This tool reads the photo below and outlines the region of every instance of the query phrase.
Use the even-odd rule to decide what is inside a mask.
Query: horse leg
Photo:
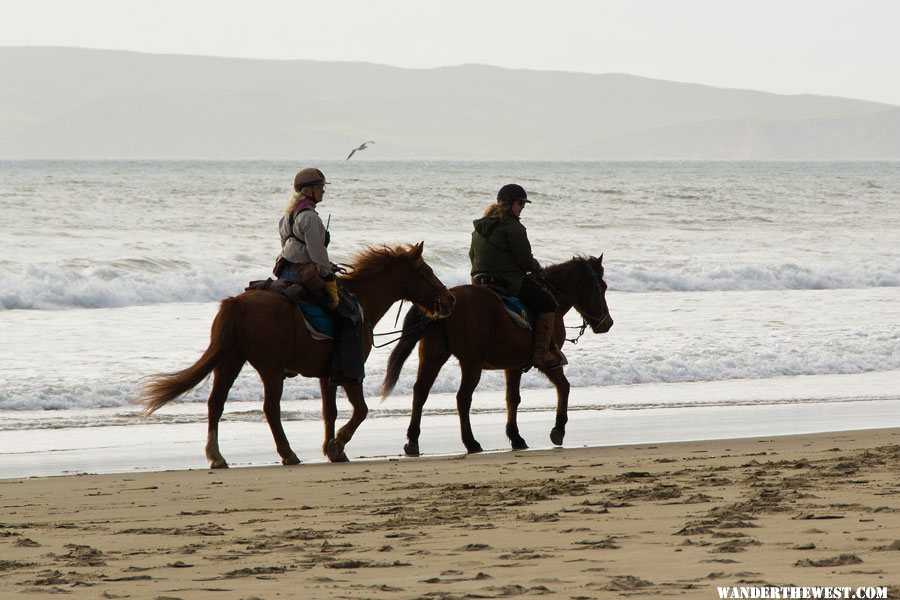
[[[550,438],[552,443],[557,446],[562,445],[565,434],[565,427],[568,420],[567,413],[568,400],[570,389],[570,385],[566,377],[562,368],[556,368],[544,372],[556,388],[558,401],[555,425],[551,431]]]
[[[348,459],[344,451],[345,446],[349,443],[353,435],[366,417],[368,410],[364,397],[362,381],[343,386],[353,409],[350,420],[338,430],[337,434],[331,442],[326,444],[326,453],[331,462],[347,462]]]
[[[461,365],[462,374],[460,386],[457,393],[457,408],[460,421],[462,440],[466,448],[468,453],[477,453],[482,451],[482,447],[473,436],[470,420],[470,409],[472,401],[472,395],[480,380],[482,370],[480,365],[474,366],[469,366]]]
[[[527,444],[520,434],[517,425],[517,408],[521,401],[520,392],[520,384],[522,373],[521,369],[509,369],[505,371],[506,377],[506,400],[507,418],[506,433],[514,450],[524,450],[528,448]]]
[[[421,342],[417,378],[414,385],[412,413],[407,433],[407,442],[404,446],[404,451],[407,456],[419,456],[420,452],[418,443],[423,409],[431,389],[441,369],[451,354],[449,348],[442,344],[440,346],[431,344],[426,339]]]
[[[281,422],[280,402],[282,397],[284,376],[283,371],[279,372],[273,372],[261,373],[264,387],[264,404],[263,408],[266,419],[269,425],[275,441],[277,451],[282,460],[282,465],[295,465],[301,462],[290,446]]]
[[[212,390],[208,399],[208,437],[205,449],[205,453],[211,468],[227,468],[228,464],[220,452],[218,442],[218,425],[223,412],[226,399],[230,389],[245,363],[242,359],[230,357],[224,360],[214,369]]]
[[[337,415],[336,398],[337,386],[331,383],[327,377],[319,378],[322,401],[324,429],[324,439],[322,449],[323,454],[328,455],[329,444],[335,439],[335,428]]]

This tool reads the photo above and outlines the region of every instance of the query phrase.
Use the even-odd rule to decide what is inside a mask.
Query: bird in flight
[[[357,151],[361,151],[366,149],[367,148],[367,144],[373,144],[376,142],[372,141],[367,141],[363,143],[358,147],[352,150],[351,152],[345,160],[349,160]]]

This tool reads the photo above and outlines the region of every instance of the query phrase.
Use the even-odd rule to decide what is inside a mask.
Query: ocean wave
[[[132,260],[99,265],[70,265],[63,267],[33,264],[25,266],[18,273],[0,272],[0,310],[28,309],[35,310],[77,308],[114,308],[178,302],[212,302],[242,292],[248,281],[270,276],[264,269],[248,270],[246,264],[220,265],[194,265],[181,261],[156,261]],[[610,292],[667,292],[842,289],[900,286],[900,261],[892,264],[822,265],[803,265],[791,262],[772,264],[747,264],[743,265],[700,263],[670,267],[656,264],[625,265],[608,262],[606,276]],[[468,282],[468,267],[459,265],[438,267],[443,261],[434,260],[437,273],[449,287]]]
[[[572,386],[586,388],[625,385],[726,381],[746,379],[764,380],[788,376],[817,375],[848,375],[900,370],[900,326],[892,324],[865,331],[832,332],[825,337],[773,336],[762,335],[739,342],[692,339],[679,346],[672,342],[667,346],[631,346],[613,352],[600,336],[586,338],[577,346],[564,346],[570,362],[566,374]],[[135,416],[141,408],[133,404],[141,389],[138,375],[105,377],[100,373],[69,376],[74,380],[68,381],[48,372],[41,380],[8,377],[0,382],[0,411],[62,411],[82,409],[129,407]],[[284,399],[292,401],[311,401],[311,412],[318,414],[320,394],[318,380],[299,377],[285,382]],[[263,389],[254,370],[247,365],[229,393],[230,402],[262,402]],[[364,391],[371,403],[378,402],[387,356],[379,355],[367,363]],[[432,388],[435,394],[455,394],[460,384],[460,371],[456,360],[451,358],[441,371]],[[417,370],[417,357],[414,353],[402,370],[393,397],[412,395]],[[506,388],[503,371],[484,371],[478,391],[499,392]],[[211,382],[207,381],[171,404],[206,404]],[[523,375],[522,389],[545,389],[551,387],[546,377],[533,370]],[[173,364],[174,371],[188,364]]]
[[[215,267],[195,268],[173,261],[170,267],[155,262],[151,268],[135,268],[133,263],[125,262],[85,267],[63,267],[40,265],[28,265],[16,274],[0,273],[0,309],[20,309],[115,308],[174,302],[200,302],[215,301],[242,291],[249,279],[244,275]]]
[[[611,291],[638,292],[746,291],[757,290],[798,290],[851,289],[900,286],[900,261],[893,264],[813,265],[801,265],[793,262],[772,264],[709,264],[699,263],[667,269],[651,265],[608,269],[605,278]]]

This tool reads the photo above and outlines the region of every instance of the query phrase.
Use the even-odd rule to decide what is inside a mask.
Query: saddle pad
[[[305,303],[300,303],[297,306],[312,337],[317,340],[334,339],[335,332],[333,319],[325,312],[324,308],[318,305]]]
[[[508,313],[518,325],[527,329],[531,329],[532,325],[530,321],[530,315],[529,313],[520,299],[514,296],[505,296],[499,295],[500,299],[504,302],[504,305]]]

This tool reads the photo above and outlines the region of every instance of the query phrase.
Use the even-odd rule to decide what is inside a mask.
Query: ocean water
[[[567,345],[569,379],[581,393],[573,393],[572,410],[653,410],[869,402],[885,407],[872,425],[899,425],[900,401],[900,163],[615,162],[593,163],[348,161],[317,163],[331,182],[319,213],[331,219],[333,261],[348,262],[365,245],[425,242],[425,258],[448,286],[467,282],[470,226],[504,183],[522,183],[532,201],[522,214],[538,259],[546,265],[580,255],[604,255],[609,304],[616,324],[607,335],[585,334],[576,346]],[[267,277],[278,248],[276,225],[299,163],[171,161],[0,161],[0,432],[0,477],[15,470],[25,440],[76,430],[87,441],[125,427],[124,439],[145,437],[160,424],[193,427],[204,422],[208,381],[145,423],[132,403],[143,375],[185,368],[203,352],[219,299],[241,292],[247,281]],[[394,431],[399,450],[405,431],[416,361],[408,361],[394,395],[379,405],[377,395],[390,347],[375,351],[368,362],[365,388],[381,430]],[[317,382],[292,378],[286,385],[284,406],[288,432],[320,421]],[[262,387],[249,366],[234,385],[224,418],[232,423],[262,424]],[[451,416],[458,373],[452,359],[437,381],[425,415]],[[546,379],[531,372],[522,379],[526,394],[523,410],[549,414],[556,404]],[[478,413],[502,418],[502,374],[486,373],[473,406]],[[390,311],[376,331],[393,330],[396,311]],[[576,327],[581,319],[572,311],[566,324]],[[831,429],[841,429],[846,417],[835,418]],[[190,448],[202,459],[202,440]],[[590,444],[590,426],[579,434]]]

